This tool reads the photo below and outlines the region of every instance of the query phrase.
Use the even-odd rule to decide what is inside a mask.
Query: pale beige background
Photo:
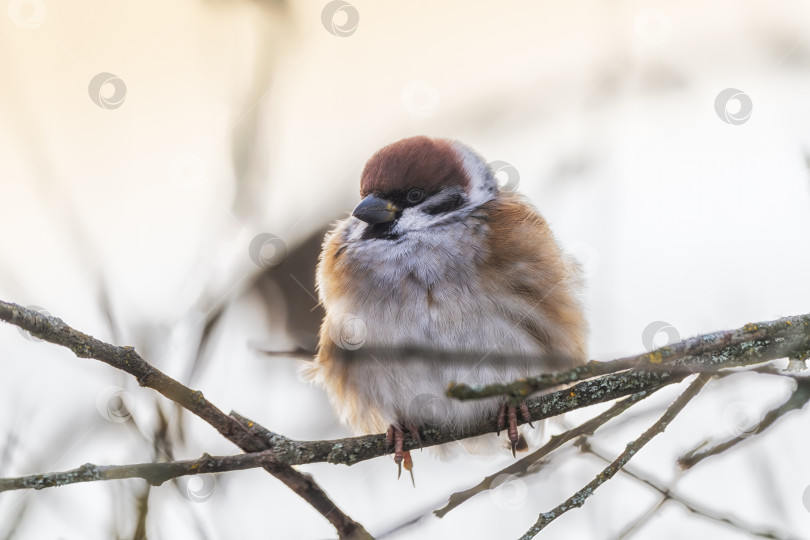
[[[265,231],[280,237],[289,250],[355,205],[361,166],[375,149],[400,137],[423,134],[461,139],[489,159],[510,162],[520,173],[519,189],[531,197],[587,271],[591,355],[600,360],[643,350],[642,332],[653,321],[666,321],[684,336],[808,311],[810,252],[810,3],[782,2],[352,2],[360,18],[356,32],[342,38],[329,33],[320,20],[326,2],[215,1],[73,2],[13,1],[0,14],[0,298],[43,308],[97,337],[138,345],[162,370],[197,387],[223,409],[235,409],[290,437],[325,438],[343,435],[321,393],[297,380],[294,361],[257,355],[247,343],[285,341],[282,312],[268,315],[258,299],[244,293],[260,270],[247,253],[252,238]],[[155,395],[106,367],[29,340],[5,325],[0,330],[0,474],[6,476],[75,467],[85,462],[118,463],[153,459],[149,439],[155,420]],[[554,468],[477,498],[440,520],[429,515],[453,490],[469,486],[510,461],[460,458],[446,463],[418,453],[417,488],[394,480],[394,466],[384,458],[350,468],[319,465],[306,467],[344,509],[378,535],[425,513],[426,517],[390,538],[465,536],[471,538],[514,537],[593,476],[601,463],[571,453]],[[810,479],[806,458],[808,414],[796,413],[764,439],[683,477],[677,487],[714,508],[797,535],[810,531],[810,514],[801,500]],[[252,471],[220,476],[208,501],[189,503],[171,484],[151,490],[149,538],[325,538],[334,534],[325,521],[265,473]],[[134,497],[143,484],[132,481],[0,495],[0,534],[21,538],[129,538],[134,527]],[[673,457],[709,435],[726,435],[787,395],[787,383],[751,378],[704,396],[638,458],[637,465],[665,480],[674,476]],[[626,478],[613,481],[578,511],[559,519],[543,537],[611,538],[657,498]],[[746,537],[669,505],[636,538]],[[186,441],[175,446],[175,458],[236,451],[203,423],[186,417]],[[203,370],[188,374],[205,316],[223,303],[230,305]],[[715,97],[726,88],[739,88],[752,99],[753,113],[741,126],[724,123],[715,112]],[[94,75],[111,72],[127,85],[122,105],[111,110],[96,105],[87,90]],[[109,422],[102,413],[113,385],[123,389],[135,413],[127,423]],[[604,445],[616,452],[645,427],[648,417],[605,436]],[[117,323],[111,327],[99,305],[100,290],[106,290]]]

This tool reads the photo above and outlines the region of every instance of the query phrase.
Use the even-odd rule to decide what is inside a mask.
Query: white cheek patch
[[[462,166],[471,183],[469,193],[469,205],[472,207],[477,207],[496,197],[498,193],[498,187],[494,176],[488,165],[480,155],[462,143],[455,141],[452,144],[454,150],[462,161]]]
[[[441,222],[444,216],[438,215],[428,215],[423,212],[417,207],[404,209],[400,218],[398,219],[397,224],[394,228],[394,232],[406,232],[420,230]]]

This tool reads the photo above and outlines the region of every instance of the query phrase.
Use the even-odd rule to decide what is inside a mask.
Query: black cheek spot
[[[452,211],[458,208],[464,204],[464,199],[461,195],[457,194],[449,198],[443,200],[434,205],[425,207],[422,211],[429,215],[435,215]]]
[[[394,240],[400,237],[399,235],[392,232],[392,230],[396,224],[396,221],[376,224],[368,224],[360,239],[362,240],[380,239],[387,240]]]
[[[345,245],[340,246],[336,252],[334,256],[335,259],[338,259],[343,252],[345,251],[348,246],[348,244],[343,244]]]

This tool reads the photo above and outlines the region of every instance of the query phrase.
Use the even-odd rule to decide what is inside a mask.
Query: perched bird
[[[401,140],[379,150],[366,163],[360,182],[361,200],[349,218],[339,221],[326,236],[317,271],[317,288],[326,313],[321,327],[317,357],[307,369],[308,377],[324,386],[340,419],[358,433],[387,432],[398,465],[410,470],[410,454],[402,449],[406,433],[419,441],[418,425],[428,424],[454,431],[493,417],[493,433],[508,423],[507,436],[513,452],[521,439],[517,426],[518,411],[528,421],[526,407],[512,407],[497,398],[463,402],[444,397],[450,382],[482,383],[507,382],[529,375],[567,367],[585,361],[586,324],[577,294],[579,279],[576,264],[564,256],[544,219],[520,194],[500,190],[492,170],[478,154],[459,142],[420,136]],[[478,438],[487,452],[502,444],[495,433]],[[431,350],[458,353],[452,361],[445,355],[414,354],[406,351]],[[510,355],[522,360],[504,362],[493,359]]]

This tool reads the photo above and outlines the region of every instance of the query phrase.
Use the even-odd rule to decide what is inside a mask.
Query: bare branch
[[[710,333],[698,336],[646,353],[606,362],[591,361],[577,367],[527,378],[504,384],[478,385],[457,384],[448,389],[448,395],[463,400],[505,395],[518,400],[538,391],[606,374],[632,369],[676,369],[676,361],[683,360],[681,368],[696,372],[751,364],[737,362],[735,357],[721,353],[749,343],[776,341],[782,338],[807,337],[810,333],[810,313],[766,322],[750,323],[738,329]],[[808,353],[806,349],[795,354],[806,358]]]
[[[40,339],[69,348],[78,357],[96,359],[134,376],[141,386],[152,388],[209,423],[225,437],[247,452],[259,452],[267,448],[265,443],[249,434],[238,421],[224,413],[203,397],[201,392],[195,391],[176,381],[145,361],[132,347],[121,347],[108,344],[72,328],[58,318],[44,315],[13,303],[0,301],[0,319],[24,329]],[[297,471],[288,465],[276,464],[265,468],[308,502],[334,525],[341,538],[363,538],[369,536],[362,526],[341,511],[311,477]]]
[[[195,460],[115,466],[105,466],[86,464],[70,471],[32,475],[15,478],[0,478],[0,492],[19,489],[40,489],[82,482],[130,478],[141,478],[153,485],[159,485],[169,479],[187,475],[221,472],[271,466],[296,465],[319,462],[349,465],[388,454],[384,434],[320,441],[296,441],[275,433],[235,412],[231,412],[231,417],[246,429],[249,434],[259,439],[267,446],[268,450],[228,456],[211,456],[206,454]],[[577,428],[577,432],[571,435],[562,434],[554,438],[548,444],[525,459],[551,451],[551,445],[559,446],[574,436],[589,432],[631,405],[650,395],[655,389],[640,392],[617,404],[608,411]],[[452,434],[431,426],[421,426],[420,431],[422,440],[421,447],[428,447],[492,432],[494,419],[490,422],[484,422],[468,433]],[[533,421],[555,415],[560,406],[546,407],[543,402],[557,402],[570,396],[570,391],[561,391],[532,401],[532,409],[541,413],[532,415]],[[405,448],[413,450],[420,444],[406,439]],[[569,411],[573,400],[569,399],[561,402]],[[520,461],[512,467],[521,468]]]
[[[341,538],[368,538],[366,531],[337,508],[311,477],[294,470],[291,465],[318,462],[352,464],[386,454],[385,436],[381,434],[327,441],[295,441],[270,431],[235,413],[227,415],[204,398],[200,392],[192,390],[149,364],[130,347],[119,347],[105,343],[68,326],[60,319],[43,315],[14,304],[0,301],[0,319],[16,325],[47,341],[70,348],[77,356],[97,359],[134,376],[142,386],[151,388],[202,418],[247,453],[238,455],[214,457],[206,455],[196,460],[116,466],[86,465],[71,471],[0,480],[5,489],[39,488],[81,481],[138,477],[155,484],[180,475],[263,467],[277,477],[311,504],[335,526]],[[577,435],[592,432],[611,417],[661,387],[681,381],[692,373],[753,365],[784,357],[805,358],[810,347],[810,316],[805,315],[697,337],[657,351],[608,363],[592,362],[578,368],[505,385],[494,393],[491,388],[459,385],[451,392],[461,398],[473,399],[502,393],[505,386],[510,399],[523,399],[524,394],[553,385],[583,381],[566,389],[554,391],[526,401],[532,422],[574,410],[628,396],[632,397],[580,427],[583,432],[560,435],[532,455],[535,461]],[[451,433],[430,425],[420,426],[421,445],[426,447],[490,433],[496,421],[487,417],[461,431]],[[526,470],[529,460],[514,464],[514,471]],[[405,450],[421,446],[409,438],[405,442]],[[634,443],[638,449],[646,443],[645,434]],[[540,528],[553,512],[541,515]],[[450,353],[432,351],[437,358]],[[766,368],[763,372],[782,374]],[[672,406],[660,421],[672,412]]]
[[[37,332],[37,336],[58,344],[69,343],[87,357],[101,356],[102,361],[136,375],[146,372],[150,375],[140,378],[174,401],[189,401],[188,395],[174,398],[175,393],[193,393],[190,406],[198,410],[218,425],[218,430],[231,440],[237,440],[248,448],[250,453],[264,453],[266,462],[281,465],[293,465],[317,462],[337,463],[350,465],[387,454],[384,434],[380,434],[325,441],[296,441],[272,432],[234,412],[227,416],[196,392],[171,379],[145,362],[130,348],[109,345],[69,328],[60,320],[12,305],[34,321],[9,320],[20,327]],[[690,372],[672,372],[652,370],[627,372],[612,374],[582,382],[564,390],[549,393],[527,401],[532,421],[540,420],[592,405],[635,394],[643,395],[663,386],[682,381]],[[465,430],[451,433],[429,425],[420,426],[421,445],[427,447],[490,433],[493,429],[494,418],[485,418]],[[781,357],[800,347],[806,346],[805,341],[789,340],[751,344],[742,351],[728,351],[729,355],[758,362]],[[0,301],[0,319],[10,320],[4,309],[8,305]],[[420,444],[407,438],[404,449],[416,449]],[[50,323],[55,325],[56,330],[48,331]]]
[[[170,479],[187,475],[221,472],[282,465],[296,465],[319,462],[350,465],[387,454],[385,435],[381,434],[322,441],[296,441],[274,433],[235,412],[230,415],[252,435],[262,440],[269,449],[261,451],[229,456],[211,456],[206,454],[195,460],[190,460],[115,466],[87,464],[69,471],[39,474],[13,478],[0,478],[0,492],[23,489],[41,489],[83,482],[132,478],[141,478],[153,485],[159,485]],[[615,405],[609,410],[570,432],[556,436],[545,446],[510,467],[507,471],[522,469],[565,442],[581,434],[590,433],[606,421],[652,393],[654,389],[640,392]],[[422,440],[421,446],[428,447],[492,432],[492,422],[482,422],[474,432],[460,434],[451,434],[430,426],[421,426]],[[420,445],[412,441],[405,441],[406,448],[414,449]],[[560,396],[552,394],[537,401],[553,401]],[[535,410],[544,410],[543,404],[533,403]]]
[[[477,494],[492,488],[492,483],[499,475],[508,474],[520,476],[528,473],[532,466],[543,458],[569,441],[584,435],[592,435],[594,431],[615,417],[621,414],[634,404],[648,397],[657,389],[651,390],[632,395],[616,403],[610,409],[578,426],[554,436],[542,447],[509,466],[487,477],[471,488],[452,494],[447,504],[443,507],[434,511],[434,515],[441,518],[451,511]],[[743,372],[753,372],[784,376],[795,376],[771,369],[766,366],[761,368],[755,368]],[[714,377],[718,378],[741,372],[722,372]]]
[[[655,423],[637,439],[627,445],[626,449],[607,467],[588,484],[568,499],[550,511],[541,513],[536,523],[522,536],[520,540],[530,540],[553,521],[571,509],[581,507],[597,488],[613,477],[631,458],[653,438],[664,431],[675,417],[701,390],[712,376],[707,374],[700,374]]]
[[[521,476],[527,474],[531,466],[567,442],[584,435],[591,435],[600,427],[632,406],[652,394],[654,390],[637,393],[616,403],[606,411],[576,427],[554,436],[542,447],[503,469],[487,477],[476,485],[468,489],[452,494],[447,504],[442,508],[434,511],[435,516],[442,518],[451,511],[477,494],[492,488],[492,484],[495,479],[504,474]]]
[[[117,466],[105,466],[88,463],[69,471],[32,475],[14,478],[0,478],[0,492],[24,489],[33,489],[37,490],[85,482],[138,478],[144,479],[154,486],[158,486],[171,479],[184,476],[259,468],[278,464],[272,449],[262,452],[248,453],[229,456],[212,456],[205,454],[198,459],[167,462],[145,463]]]
[[[716,444],[705,450],[701,450],[705,443],[679,457],[678,464],[685,469],[691,468],[705,459],[723,452],[752,437],[761,433],[770,427],[784,415],[790,411],[802,409],[810,400],[810,381],[806,378],[796,378],[796,387],[789,398],[782,404],[766,413],[761,422],[754,428],[743,436],[736,436]]]
[[[726,525],[737,530],[757,537],[775,540],[787,540],[792,537],[785,534],[781,534],[770,528],[745,524],[737,517],[730,515],[725,515],[690,500],[676,492],[661,482],[638,470],[625,465],[622,469],[623,473],[646,485],[661,494],[664,499],[654,506],[655,511],[668,500],[678,503],[691,513]],[[592,447],[591,443],[584,437],[577,443],[583,451],[591,454],[605,462],[610,463],[610,459],[605,455]]]
[[[657,514],[669,499],[665,496],[655,503],[650,508],[630,523],[619,533],[614,538],[614,540],[625,540],[630,537],[640,528]]]

